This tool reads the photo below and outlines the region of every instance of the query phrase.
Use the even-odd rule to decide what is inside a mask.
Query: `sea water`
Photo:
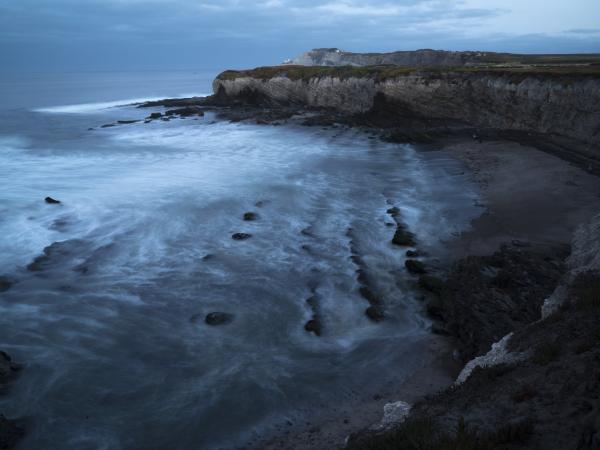
[[[434,264],[436,248],[465,228],[477,212],[473,204],[477,194],[460,164],[437,152],[422,153],[408,145],[388,144],[362,131],[341,126],[322,128],[292,124],[273,126],[228,122],[209,112],[204,117],[100,127],[118,120],[137,120],[160,108],[145,111],[129,104],[146,99],[208,94],[214,71],[190,73],[103,73],[3,76],[0,118],[0,275],[15,281],[10,289],[0,294],[0,347],[26,366],[19,378],[0,400],[0,413],[26,419],[28,430],[20,449],[208,449],[236,447],[282,423],[303,423],[328,412],[328,406],[349,403],[377,392],[377,386],[402,382],[425,363],[423,349],[430,333],[413,277],[404,271],[405,249],[391,245],[395,222],[386,211],[394,205]],[[357,254],[386,310],[386,320],[375,324],[363,314],[369,303],[360,295],[356,261]],[[320,338],[303,330],[313,311],[306,299],[315,297],[323,328]],[[231,323],[213,328],[204,322],[205,315],[216,310],[234,315]],[[252,234],[246,241],[232,240],[233,233]],[[256,221],[243,221],[245,211],[257,213]],[[50,246],[40,264],[28,266]],[[58,204],[45,204],[46,195],[62,201]]]

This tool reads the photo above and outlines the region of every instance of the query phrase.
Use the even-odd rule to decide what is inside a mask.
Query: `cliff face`
[[[455,71],[451,70],[423,71],[411,71],[379,74],[375,72],[359,73],[355,76],[347,70],[302,73],[297,67],[289,74],[284,67],[242,72],[225,72],[214,81],[213,88],[220,98],[232,102],[250,100],[255,103],[265,103],[286,105],[295,104],[311,108],[327,108],[348,114],[365,113],[372,109],[377,101],[385,100],[388,110],[429,118],[455,119],[476,126],[554,134],[576,139],[596,146],[600,145],[600,75],[592,73],[574,74],[549,72],[505,71]]]

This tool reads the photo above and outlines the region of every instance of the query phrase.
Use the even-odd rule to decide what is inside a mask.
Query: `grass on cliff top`
[[[600,77],[600,65],[563,65],[533,66],[474,66],[452,67],[414,67],[387,65],[377,66],[309,66],[285,65],[283,66],[269,66],[246,70],[228,70],[218,75],[217,80],[233,80],[238,78],[247,77],[265,80],[277,77],[286,77],[290,79],[307,81],[315,78],[332,77],[341,79],[356,78],[371,78],[378,82],[399,77],[414,73],[426,76],[434,76],[446,73],[489,73],[514,76],[521,78],[528,76],[589,76]]]

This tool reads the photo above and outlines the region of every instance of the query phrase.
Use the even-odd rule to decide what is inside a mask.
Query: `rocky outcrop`
[[[426,49],[411,51],[400,51],[384,53],[358,53],[348,52],[335,48],[318,48],[304,53],[284,63],[311,66],[341,66],[346,65],[357,66],[380,65],[427,66],[457,66],[503,64],[536,64],[555,63],[559,60],[565,63],[577,63],[582,61],[592,61],[598,58],[598,55],[529,55],[489,52],[471,51],[449,51]]]
[[[16,421],[7,419],[4,415],[0,414],[0,450],[11,450],[21,438],[25,434],[23,429]],[[21,369],[21,365],[14,362],[10,356],[3,351],[0,351],[0,395],[7,389],[8,384],[12,382],[17,376]]]
[[[466,299],[452,294],[446,300],[471,303],[469,308],[475,316],[484,317],[489,326],[470,318],[471,328],[452,332],[461,340],[468,336],[474,338],[473,343],[492,339],[486,329],[500,335],[511,325],[516,328],[492,346],[492,351],[469,362],[453,387],[413,405],[409,417],[393,429],[382,432],[370,430],[351,436],[347,449],[402,448],[459,448],[484,450],[503,449],[590,450],[600,448],[600,251],[598,240],[600,214],[589,223],[581,226],[576,231],[567,265],[567,270],[553,296],[560,292],[562,297],[553,310],[540,319],[539,308],[544,291],[556,277],[558,266],[554,267],[551,260],[528,249],[504,249],[496,255],[477,259],[470,257],[460,263],[451,273],[442,292],[460,290],[460,283],[467,283],[469,291],[482,291]],[[451,311],[456,306],[446,301],[440,307],[442,311]],[[520,274],[519,278],[513,277],[513,270]]]
[[[561,283],[554,291],[550,297],[546,299],[542,307],[542,317],[545,318],[555,313],[567,302],[571,295],[571,287],[579,277],[584,276],[588,273],[600,272],[600,214],[597,214],[589,223],[583,224],[576,230],[572,244],[572,252],[567,261],[568,271]]]
[[[390,121],[400,124],[408,117],[453,120],[479,127],[549,134],[568,137],[594,146],[600,146],[600,70],[587,68],[573,69],[554,68],[525,70],[509,69],[452,69],[424,70],[393,67],[371,68],[286,67],[282,66],[244,71],[227,71],[218,76],[212,85],[216,95],[212,99],[222,105],[244,104],[267,105],[299,105],[306,108],[327,109],[350,115],[373,113],[383,110]],[[590,155],[597,154],[597,150],[589,150]]]
[[[208,325],[215,326],[228,324],[234,320],[234,315],[229,313],[221,312],[212,312],[207,314],[205,318],[205,323]]]
[[[439,327],[456,338],[458,347],[464,362],[486,353],[494,343],[500,341],[504,336],[541,318],[540,309],[545,298],[551,294],[564,272],[563,262],[567,255],[567,249],[560,247],[545,248],[536,250],[511,244],[503,246],[498,252],[489,256],[469,256],[457,262],[451,270],[437,295],[433,294],[427,308],[431,315],[440,321]]]

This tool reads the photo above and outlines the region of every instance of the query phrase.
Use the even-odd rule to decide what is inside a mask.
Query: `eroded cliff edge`
[[[349,67],[320,67],[279,66],[261,68],[245,71],[224,71],[213,82],[214,101],[222,105],[298,106],[313,109],[325,109],[348,115],[359,115],[384,109],[387,119],[400,125],[407,117],[425,120],[450,120],[480,128],[497,129],[540,134],[577,141],[577,153],[587,158],[600,161],[600,66],[530,68],[464,68],[422,69],[393,66]]]

